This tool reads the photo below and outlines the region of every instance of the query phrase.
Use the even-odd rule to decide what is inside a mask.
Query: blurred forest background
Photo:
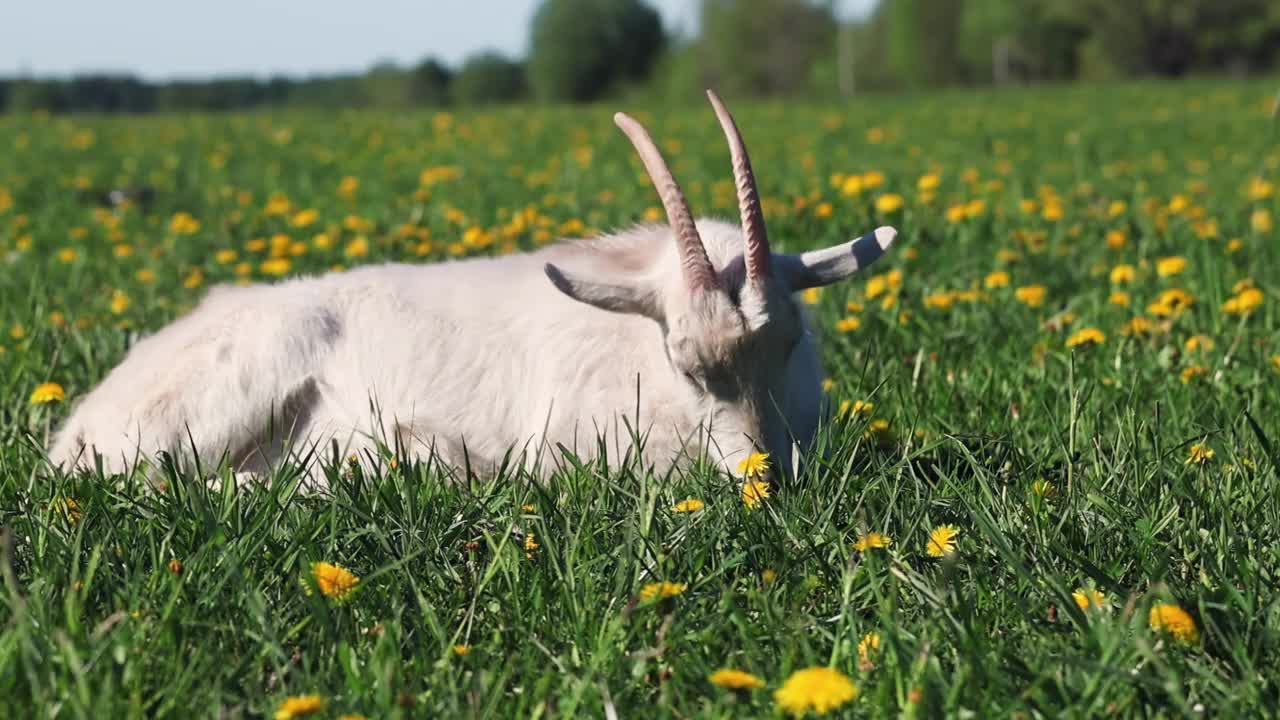
[[[669,101],[698,97],[705,86],[734,96],[828,97],[861,93],[945,87],[1098,81],[1140,77],[1176,77],[1190,74],[1253,75],[1274,71],[1280,63],[1280,0],[881,0],[867,19],[853,23],[839,23],[831,0],[701,0],[697,37],[683,37],[664,28],[659,13],[642,0],[545,0],[531,22],[528,56],[520,59],[482,52],[453,68],[429,56],[412,68],[382,63],[361,74],[308,77],[229,77],[195,81],[152,82],[122,75],[88,75],[65,78],[0,78],[0,111],[129,112],[233,110],[260,106],[410,108],[525,102],[589,102],[606,97],[642,95]]]

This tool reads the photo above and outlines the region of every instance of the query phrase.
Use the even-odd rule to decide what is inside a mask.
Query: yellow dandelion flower
[[[1047,499],[1056,495],[1056,487],[1048,480],[1041,478],[1032,482],[1031,487],[1032,493],[1041,498]]]
[[[1105,334],[1097,328],[1089,327],[1080,330],[1069,337],[1065,343],[1068,348],[1072,348],[1094,344],[1101,344],[1105,342]]]
[[[708,676],[708,682],[720,687],[733,690],[749,690],[761,688],[765,685],[764,681],[756,675],[741,670],[725,668],[717,671]]]
[[[877,197],[875,201],[875,207],[877,211],[882,214],[890,214],[902,208],[904,204],[904,200],[900,195],[893,193],[885,193]]]
[[[741,477],[758,477],[763,475],[769,469],[769,457],[768,453],[752,452],[738,464],[737,471]]]
[[[1161,292],[1153,302],[1148,305],[1147,311],[1151,314],[1161,317],[1175,317],[1194,304],[1194,297],[1181,288],[1172,288]]]
[[[1176,639],[1184,643],[1195,643],[1199,637],[1199,632],[1194,620],[1186,611],[1177,605],[1165,603],[1158,603],[1152,607],[1149,613],[1149,625],[1153,630],[1167,632]]]
[[[932,557],[941,557],[954,553],[956,549],[956,539],[960,532],[958,528],[952,525],[941,525],[933,528],[930,532],[928,541],[926,545],[926,553]]]
[[[261,263],[259,269],[263,274],[273,276],[281,276],[287,274],[291,268],[291,261],[287,258],[274,258]]]
[[[1215,343],[1213,339],[1203,334],[1199,334],[1189,337],[1184,344],[1184,349],[1188,352],[1202,351],[1207,352],[1214,349]]]
[[[112,292],[109,305],[112,313],[118,315],[123,313],[131,306],[131,301],[128,295],[121,290],[117,289]]]
[[[835,329],[839,332],[850,332],[859,329],[861,325],[861,319],[855,316],[849,316],[838,320],[835,324]]]
[[[881,643],[881,637],[879,633],[873,631],[865,634],[860,640],[857,647],[858,654],[861,662],[865,664],[870,662],[872,656],[879,650]]]
[[[1083,611],[1087,611],[1091,608],[1100,610],[1105,608],[1106,599],[1104,594],[1096,589],[1092,588],[1078,588],[1072,594],[1073,599],[1079,608]]]
[[[893,445],[895,437],[888,420],[883,418],[877,418],[870,422],[864,436],[875,441],[880,448],[887,448]]]
[[[1259,208],[1254,211],[1251,216],[1251,227],[1254,232],[1261,234],[1270,233],[1274,226],[1271,214],[1269,210],[1265,208]]]
[[[1105,242],[1109,249],[1122,249],[1127,243],[1127,236],[1125,232],[1121,230],[1114,229],[1108,231],[1105,236]]]
[[[1177,256],[1159,258],[1156,263],[1156,268],[1157,274],[1161,277],[1170,277],[1181,273],[1187,268],[1187,262],[1183,257]]]
[[[804,303],[810,305],[815,305],[819,302],[821,295],[821,288],[814,287],[816,288],[809,288],[801,292],[801,298]]]
[[[1270,358],[1270,362],[1275,370],[1280,371],[1280,354],[1276,354],[1278,355],[1274,355]]]
[[[56,402],[60,402],[65,400],[65,392],[63,388],[60,384],[53,382],[45,382],[38,385],[33,391],[30,396],[29,402],[32,404],[46,404]]]
[[[1183,463],[1189,465],[1198,465],[1202,466],[1211,462],[1215,455],[1215,451],[1207,445],[1198,443],[1193,445],[1189,448],[1187,460]]]
[[[763,500],[771,496],[768,482],[763,481],[748,481],[743,486],[741,492],[742,503],[749,509],[753,509],[759,506]]]
[[[1265,298],[1263,292],[1256,288],[1250,287],[1243,290],[1222,304],[1221,311],[1227,314],[1244,315],[1250,313],[1262,304]]]
[[[957,295],[953,292],[941,291],[927,295],[923,300],[924,305],[929,308],[943,310],[949,309],[954,303]]]
[[[1007,287],[1010,283],[1010,276],[1008,272],[1002,271],[995,271],[988,274],[984,279],[983,284],[986,289],[993,289]]]
[[[1196,365],[1184,368],[1180,373],[1180,379],[1183,384],[1189,384],[1194,380],[1209,373],[1209,369],[1203,366]]]
[[[304,209],[294,214],[290,220],[290,224],[295,227],[306,227],[315,223],[319,217],[318,211],[314,209]]]
[[[354,258],[363,257],[367,255],[369,251],[369,244],[366,236],[360,235],[348,242],[344,250],[345,257]]]
[[[1122,291],[1113,291],[1108,298],[1108,304],[1115,305],[1121,307],[1128,307],[1131,303],[1131,298],[1129,293]]]
[[[1133,265],[1127,264],[1120,264],[1112,268],[1109,274],[1111,284],[1118,284],[1132,282],[1136,277],[1136,269]]]
[[[317,694],[288,697],[278,706],[274,714],[274,720],[291,720],[319,713],[324,709],[324,703],[322,697]]]
[[[773,568],[766,568],[761,573],[761,579],[764,584],[771,584],[777,580],[778,574]]]
[[[680,513],[692,513],[701,511],[706,506],[702,500],[694,498],[688,498],[677,503],[673,508],[673,512]]]
[[[1258,201],[1266,199],[1271,196],[1274,190],[1274,185],[1265,179],[1260,177],[1255,177],[1250,180],[1247,190],[1248,195],[1251,200]]]
[[[67,497],[54,501],[53,506],[61,512],[65,520],[71,525],[76,525],[83,518],[83,513],[79,504],[74,498]]]
[[[1019,287],[1015,291],[1015,298],[1020,302],[1029,307],[1038,307],[1043,306],[1047,292],[1047,288],[1042,285],[1031,285]]]
[[[326,562],[313,562],[311,566],[311,575],[315,585],[325,597],[341,602],[349,599],[356,589],[360,581],[358,577],[342,566]]]
[[[922,192],[926,192],[936,190],[940,184],[940,176],[935,173],[928,173],[920,177],[917,181],[917,189]]]
[[[1194,225],[1194,231],[1199,238],[1207,240],[1218,237],[1219,233],[1219,227],[1216,220],[1211,219],[1199,222]]]
[[[847,417],[852,417],[856,415],[868,416],[874,411],[875,405],[873,403],[859,399],[853,401],[843,400],[840,405],[837,412],[837,416],[842,418]]]
[[[888,292],[897,290],[901,287],[902,279],[902,272],[899,270],[893,270],[888,272],[875,275],[868,279],[864,293],[866,299],[873,300],[882,295]]]
[[[892,538],[889,536],[876,531],[870,531],[860,535],[854,545],[855,549],[860,552],[864,552],[871,549],[887,548],[892,542]]]
[[[171,217],[169,228],[171,232],[180,235],[190,235],[199,231],[200,227],[200,222],[187,212],[179,212]]]
[[[1152,322],[1143,316],[1135,316],[1124,324],[1121,328],[1121,334],[1126,337],[1133,336],[1139,336],[1148,334],[1152,327]]]
[[[836,669],[825,667],[812,667],[797,671],[791,674],[774,694],[774,701],[780,709],[796,717],[802,716],[811,710],[818,715],[823,715],[857,698],[858,691],[854,683],[845,675]]]
[[[455,656],[464,657],[470,654],[472,647],[466,644],[454,644],[451,649]]]
[[[644,585],[639,592],[640,599],[644,601],[651,601],[657,599],[665,599],[675,597],[683,593],[687,588],[687,583],[677,583],[666,581],[662,581]]]
[[[841,194],[850,197],[858,195],[862,192],[865,186],[862,175],[855,175],[846,176],[842,181],[839,186]]]

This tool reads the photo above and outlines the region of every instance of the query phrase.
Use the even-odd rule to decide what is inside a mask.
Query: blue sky
[[[527,24],[540,0],[8,0],[0,14],[0,76],[10,76],[25,71],[42,77],[88,71],[130,72],[149,79],[236,74],[268,75],[278,73],[296,75],[364,70],[381,59],[408,65],[433,54],[454,65],[477,50],[494,49],[521,56],[527,45]],[[700,2],[696,0],[647,0],[661,11],[668,27],[694,30]],[[842,16],[864,15],[875,0],[841,0]]]

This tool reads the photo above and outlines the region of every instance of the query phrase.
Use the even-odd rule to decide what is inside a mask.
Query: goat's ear
[[[641,315],[660,320],[661,306],[654,288],[648,287],[637,275],[605,279],[591,279],[569,272],[548,262],[544,267],[544,272],[558,290],[573,299],[607,311]]]
[[[877,260],[890,246],[896,236],[896,229],[884,226],[850,242],[826,248],[810,251],[797,255],[774,255],[778,273],[787,280],[789,287],[794,291],[827,285],[844,279]]]

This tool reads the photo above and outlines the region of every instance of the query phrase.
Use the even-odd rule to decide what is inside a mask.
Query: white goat
[[[728,139],[739,197],[742,228],[712,219],[696,221],[652,139],[636,121],[620,112],[613,118],[635,147],[664,204],[670,226],[647,226],[596,239],[565,242],[532,253],[426,265],[386,264],[265,286],[215,288],[194,311],[144,340],[76,408],[57,435],[49,457],[64,468],[92,467],[97,452],[107,472],[125,472],[136,460],[165,452],[188,460],[195,451],[205,463],[227,457],[240,470],[257,473],[309,445],[337,443],[343,453],[361,452],[380,442],[435,456],[453,467],[491,468],[513,450],[517,461],[546,474],[562,446],[593,459],[603,435],[613,464],[643,435],[645,457],[661,468],[704,453],[731,474],[749,453],[766,450],[777,468],[791,469],[792,444],[807,445],[823,413],[822,370],[810,327],[791,293],[841,280],[880,256],[896,235],[888,226],[838,246],[797,254],[771,254],[749,157],[733,120],[714,93],[707,93]]]

